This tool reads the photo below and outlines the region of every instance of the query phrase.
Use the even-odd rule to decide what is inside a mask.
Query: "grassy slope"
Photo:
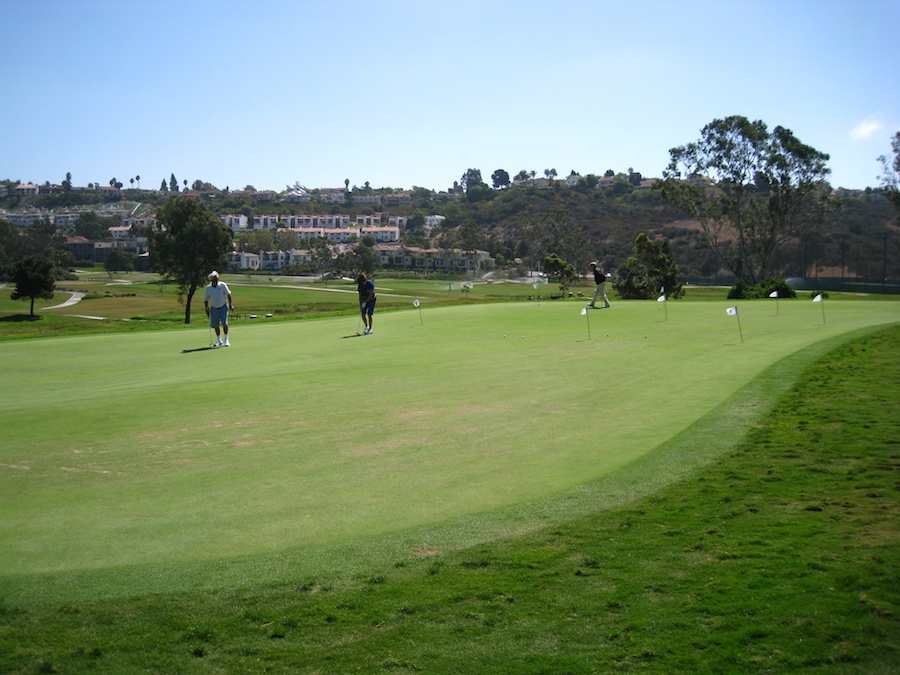
[[[618,508],[567,518],[561,511],[552,525],[455,552],[426,547],[389,565],[375,561],[357,576],[296,574],[278,585],[257,584],[249,577],[244,588],[213,594],[193,592],[20,607],[0,604],[0,670],[14,672],[362,672],[666,672],[816,672],[889,673],[899,666],[897,504],[900,336],[895,328],[841,347],[813,366],[747,438],[701,471]],[[772,393],[770,384],[750,386],[758,396]],[[777,367],[761,379],[780,378]]]

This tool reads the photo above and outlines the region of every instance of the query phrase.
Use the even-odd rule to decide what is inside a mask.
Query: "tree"
[[[482,176],[480,170],[470,168],[465,172],[461,178],[460,183],[461,186],[464,191],[468,192],[474,188],[479,187],[483,184]]]
[[[882,166],[883,173],[879,177],[882,186],[895,208],[900,209],[900,130],[893,137],[891,143],[893,154],[893,158],[890,162],[885,155],[881,155],[878,159]]]
[[[104,263],[104,267],[108,273],[112,274],[118,272],[128,272],[134,270],[137,256],[133,253],[124,251],[117,249],[111,249]]]
[[[670,149],[670,163],[659,186],[665,199],[695,217],[702,227],[707,242],[738,279],[753,285],[769,276],[775,251],[784,242],[817,230],[833,206],[828,196],[830,189],[825,181],[830,172],[826,165],[829,156],[801,143],[790,130],[778,126],[771,133],[762,121],[750,121],[741,115],[716,120],[703,127],[699,141]],[[736,240],[736,254],[731,253],[731,241]]]
[[[550,169],[545,169],[544,173],[546,178],[551,182],[553,182],[558,174],[556,168]]]
[[[86,211],[79,214],[74,223],[74,235],[82,236],[92,241],[102,240],[108,238],[110,225],[121,225],[121,217],[99,217],[95,211]]]
[[[276,237],[272,230],[251,230],[240,235],[238,241],[242,251],[247,252],[269,251],[274,250]]]
[[[169,191],[174,192],[179,192],[179,187],[178,182],[173,172],[170,176],[169,187]]]
[[[499,188],[509,187],[510,183],[510,177],[507,171],[498,168],[491,176],[494,189],[501,189]]]
[[[332,261],[332,250],[329,245],[328,240],[324,237],[318,237],[311,241],[310,254],[314,265],[318,272],[324,277]]]
[[[179,299],[185,299],[185,323],[189,325],[191,316],[191,301],[198,287],[203,284],[209,271],[226,266],[228,254],[232,251],[232,231],[202,203],[186,197],[175,197],[157,210],[157,230],[151,233],[150,242],[151,252],[156,260],[158,270],[165,278],[177,281]]]
[[[12,300],[31,299],[30,315],[34,317],[34,302],[36,298],[50,299],[54,296],[55,282],[52,261],[32,256],[27,256],[16,263],[12,270],[12,277],[15,287],[10,296]]]
[[[577,278],[577,271],[573,265],[563,260],[555,253],[545,257],[543,264],[543,271],[552,279],[559,283],[559,288],[564,294],[568,292],[569,287]]]
[[[668,240],[658,245],[643,232],[636,237],[632,255],[628,258],[624,266],[617,271],[617,277],[613,285],[619,296],[624,299],[654,299],[664,292],[668,299],[676,299],[682,296],[684,291],[678,280],[679,272],[677,265],[673,263]]]

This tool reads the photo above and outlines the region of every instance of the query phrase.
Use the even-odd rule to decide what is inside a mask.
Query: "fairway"
[[[0,473],[0,593],[10,601],[84,593],[115,595],[157,590],[189,583],[195,587],[233,586],[327,569],[363,570],[368,560],[462,545],[528,530],[557,517],[610,506],[647,493],[682,476],[729,447],[803,367],[849,336],[900,320],[900,303],[835,300],[822,304],[795,300],[739,302],[739,318],[725,314],[732,302],[659,303],[618,301],[611,309],[581,315],[582,302],[562,301],[424,308],[375,315],[375,335],[356,337],[358,316],[294,322],[234,321],[231,348],[182,352],[207,346],[209,333],[202,319],[193,330],[39,339],[0,343],[2,370]]]

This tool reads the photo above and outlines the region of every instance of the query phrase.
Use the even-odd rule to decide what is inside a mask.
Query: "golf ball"
[[[525,339],[525,337],[526,336],[522,335],[522,339]]]

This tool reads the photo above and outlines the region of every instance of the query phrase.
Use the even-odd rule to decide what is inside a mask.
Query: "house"
[[[279,215],[255,215],[253,217],[252,230],[276,230],[279,226]]]
[[[234,252],[231,256],[228,266],[229,272],[237,273],[243,270],[251,270],[255,271],[260,269],[260,256],[257,254],[241,252]]]
[[[613,187],[616,183],[616,176],[604,176],[599,178],[597,184],[597,188],[608,188]]]
[[[89,240],[82,236],[71,236],[66,238],[66,249],[72,254],[76,260],[82,260],[84,261],[93,260],[94,244]]]
[[[129,236],[131,232],[131,225],[124,225],[120,226],[113,226],[108,228],[110,236],[113,241],[118,240],[123,240]]]
[[[344,204],[346,201],[346,190],[343,188],[324,188],[319,190],[319,202],[323,204]]]
[[[277,229],[280,232],[295,232],[300,240],[306,239],[325,238],[325,232],[324,228],[316,227],[285,227]]]
[[[221,215],[220,217],[224,224],[230,228],[235,234],[247,228],[248,221],[247,216],[240,214],[236,215],[232,214]]]
[[[39,194],[40,190],[39,186],[34,184],[26,183],[28,184],[18,184],[14,189],[15,193],[19,195],[35,195]]]
[[[377,206],[381,204],[381,196],[377,194],[363,194],[355,192],[352,195],[352,200],[354,205],[370,205]]]
[[[386,227],[363,227],[359,229],[359,236],[372,235],[377,243],[382,243],[395,242],[399,241],[400,235],[400,228],[388,226]]]
[[[342,229],[324,229],[325,236],[329,243],[346,243],[350,241],[351,234],[352,235],[358,236],[359,231],[355,229],[346,228]]]
[[[425,218],[424,230],[426,235],[430,235],[433,229],[437,227],[441,226],[446,219],[446,217],[441,215],[431,215]]]
[[[290,203],[299,203],[311,201],[311,196],[309,192],[302,188],[293,188],[286,193],[281,199],[282,201]]]
[[[381,213],[377,214],[361,214],[356,216],[356,225],[359,227],[381,227]]]
[[[384,196],[385,205],[398,205],[411,204],[412,200],[408,193],[391,193]]]

